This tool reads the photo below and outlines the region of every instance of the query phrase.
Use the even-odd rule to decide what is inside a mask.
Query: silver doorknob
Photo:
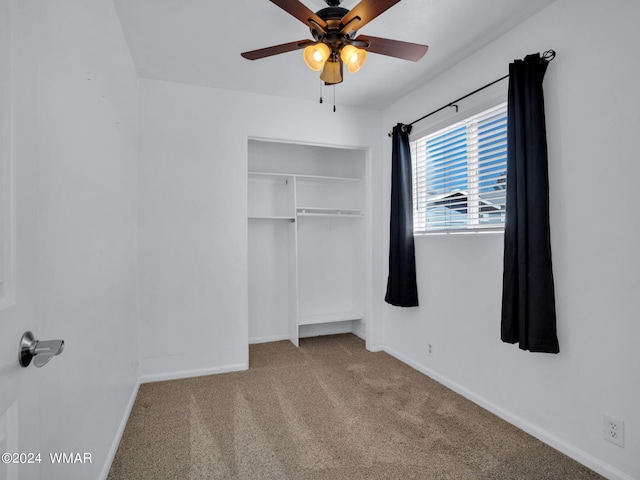
[[[23,335],[20,342],[19,358],[19,362],[22,367],[27,367],[33,358],[35,367],[41,367],[50,361],[53,357],[62,353],[64,346],[64,340],[57,340],[39,341],[35,339],[31,331],[27,331]]]

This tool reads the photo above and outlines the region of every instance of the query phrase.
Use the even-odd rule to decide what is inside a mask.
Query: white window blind
[[[411,142],[413,179],[414,234],[442,231],[499,230],[504,229],[506,195],[507,119],[507,104],[504,103],[440,130]]]

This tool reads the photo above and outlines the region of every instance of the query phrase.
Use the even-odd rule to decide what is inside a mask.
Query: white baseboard
[[[251,338],[249,340],[249,344],[257,344],[273,342],[281,341],[285,340],[289,340],[289,336],[287,334],[285,335],[278,335],[265,337]]]
[[[133,407],[141,384],[140,380],[139,378],[134,387],[132,393],[126,407],[110,449],[106,458],[106,460],[99,478],[102,480],[106,480],[110,470],[126,426]]]
[[[366,326],[364,322],[360,321],[352,321],[352,333],[361,339],[365,341],[366,341]]]
[[[637,480],[612,466],[555,436],[547,431],[519,416],[491,402],[458,384],[438,374],[427,367],[414,361],[390,348],[384,347],[385,352],[429,377],[454,391],[513,425],[528,433],[543,442],[589,468],[611,480]]]
[[[367,349],[369,350],[369,351],[374,353],[378,352],[382,352],[385,351],[384,346],[380,345],[374,345]]]
[[[306,325],[299,326],[299,338],[307,338],[317,336],[352,333],[365,341],[366,333],[366,326],[361,321],[346,321],[340,322],[322,324]],[[290,339],[288,334],[249,338],[249,344],[257,344],[281,341]]]
[[[305,325],[301,325],[299,328],[299,338],[307,338],[317,336],[351,333],[353,332],[353,321],[342,321],[344,322],[339,322]]]
[[[248,363],[240,363],[208,368],[204,368],[171,372],[152,374],[146,374],[141,376],[140,383],[152,383],[161,381],[172,380],[194,377],[241,371],[248,369]]]

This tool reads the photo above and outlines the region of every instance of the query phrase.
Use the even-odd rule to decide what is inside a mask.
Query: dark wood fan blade
[[[309,20],[311,20],[324,30],[327,26],[326,22],[298,0],[269,0],[311,28],[316,28],[316,25],[309,23]]]
[[[363,35],[359,35],[355,40],[357,42],[363,41],[369,44],[364,49],[370,52],[398,58],[415,62],[421,59],[427,52],[429,46],[401,41],[377,37]]]
[[[277,45],[255,50],[241,53],[241,56],[250,60],[255,60],[271,56],[296,50],[304,48],[309,45],[316,43],[311,40],[305,39],[303,40]]]
[[[400,1],[401,0],[363,0],[341,19],[341,22],[344,27],[340,33],[345,33],[359,29]]]

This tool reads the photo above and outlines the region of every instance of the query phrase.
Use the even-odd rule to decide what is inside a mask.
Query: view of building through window
[[[413,177],[414,233],[457,230],[503,229],[505,217],[506,190],[507,124],[507,104],[505,103],[411,142]]]

